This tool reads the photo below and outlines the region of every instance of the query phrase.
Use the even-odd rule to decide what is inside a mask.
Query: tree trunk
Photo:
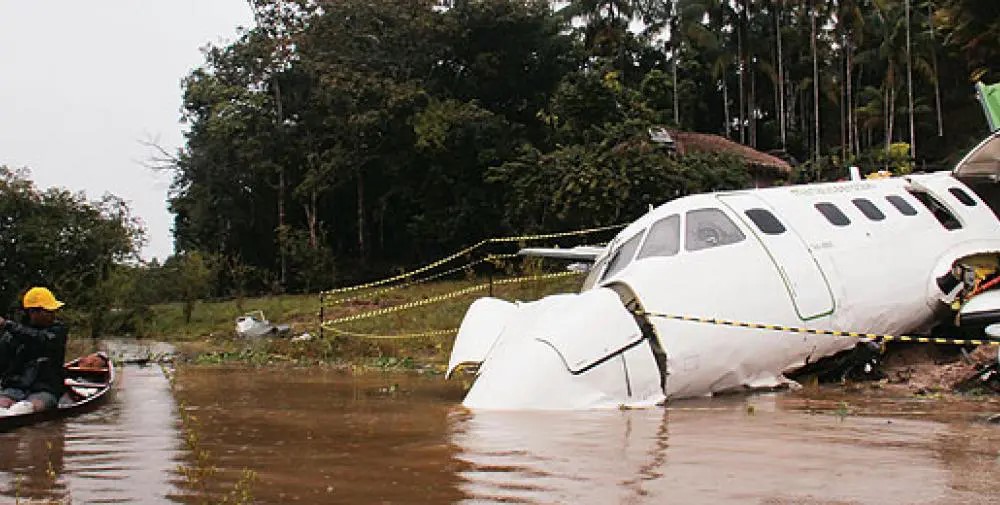
[[[785,78],[783,68],[782,41],[780,22],[780,12],[775,5],[775,21],[777,48],[777,70],[778,76],[777,80],[779,88],[778,92],[779,102],[778,110],[780,131],[781,145],[783,150],[787,150],[786,138],[786,124],[785,95],[784,82]]]
[[[739,138],[741,144],[746,144],[746,134],[745,95],[744,75],[746,67],[746,63],[744,58],[743,41],[743,37],[744,19],[745,13],[742,8],[742,0],[740,3],[741,11],[738,17],[737,29],[738,61],[739,121]]]
[[[728,104],[729,103],[727,77],[723,71],[722,81],[724,109],[724,127],[725,135],[728,140],[731,136],[731,121],[730,112]]]
[[[844,82],[846,77],[846,55],[844,55],[841,62],[842,84],[840,92],[840,119],[841,155],[845,160],[847,156],[847,137],[846,114],[846,83]]]
[[[912,67],[910,13],[910,0],[904,0],[905,9],[906,35],[906,54],[907,76],[907,100],[909,127],[910,149],[910,157],[914,162],[916,158],[916,144],[913,97],[912,82]]]
[[[891,146],[894,135],[895,97],[895,92],[894,87],[890,87],[889,92],[889,102],[887,107],[889,112],[888,123],[888,130],[886,147],[887,155]]]
[[[811,3],[810,8],[811,32],[811,46],[813,65],[814,125],[814,159],[818,162],[821,154],[820,137],[820,115],[819,92],[819,79],[818,66],[817,43],[816,13],[814,7]]]
[[[367,252],[365,238],[365,225],[364,198],[364,179],[360,166],[358,170],[357,191],[357,215],[358,237],[357,235],[359,256],[363,262],[367,259]]]
[[[860,155],[862,151],[861,135],[861,130],[858,123],[858,118],[856,114],[853,110],[855,103],[853,99],[853,90],[852,93],[852,107],[853,129],[853,135],[855,142],[856,154]],[[860,66],[857,73],[858,77],[858,86],[861,82],[861,77],[863,74],[863,66]],[[866,131],[866,146],[870,145]],[[856,85],[852,80],[852,91]],[[854,62],[853,53],[852,55],[852,68]],[[853,74],[853,67],[852,72]]]
[[[747,73],[749,81],[749,88],[747,102],[748,140],[750,146],[756,148],[756,74],[754,62],[750,47],[747,47],[746,61],[747,65]],[[745,24],[744,25],[747,32],[747,38],[749,43],[749,14],[750,4],[747,0],[743,0],[743,7]]]
[[[310,201],[302,206],[306,217],[309,234],[309,244],[311,249],[314,250],[318,248],[318,231],[317,192],[313,189],[310,193]]]
[[[280,263],[280,287],[283,292],[287,285],[287,260],[285,239],[287,234],[285,228],[286,215],[285,210],[285,200],[286,186],[285,169],[283,164],[279,164],[278,169],[279,174],[278,203],[278,239]],[[283,128],[283,112],[281,95],[279,81],[273,80],[278,128]]]
[[[932,69],[934,76],[935,107],[938,131],[938,136],[942,137],[944,133],[941,107],[940,88],[938,66],[936,54],[936,43],[935,30],[933,22],[933,2],[928,2],[928,20],[931,39],[931,47]]]
[[[680,128],[679,111],[678,65],[680,54],[680,18],[676,3],[671,6],[673,17],[672,21],[673,25],[670,36],[670,41],[673,53],[672,77],[673,85],[673,114],[675,127]]]
[[[846,109],[847,117],[847,133],[848,153],[852,155],[856,153],[854,146],[856,142],[854,119],[854,105],[852,89],[853,44],[849,39],[845,41],[846,63],[846,76],[845,80],[846,90],[846,99],[847,105]]]
[[[893,141],[891,140],[892,134],[892,120],[891,118],[892,114],[889,110],[889,102],[892,98],[889,93],[892,88],[887,82],[885,88],[885,95],[882,99],[882,114],[884,118],[882,121],[882,126],[883,128],[882,133],[885,138],[885,151],[887,155],[889,152],[889,144]]]
[[[756,123],[756,77],[752,62],[752,57],[748,58],[749,74],[749,79],[750,87],[748,99],[748,110],[749,136],[750,146],[756,148],[757,146]]]
[[[678,52],[676,46],[674,48],[674,53],[672,69],[673,93],[673,116],[675,127],[680,128],[679,113],[678,79],[678,71],[677,66]]]

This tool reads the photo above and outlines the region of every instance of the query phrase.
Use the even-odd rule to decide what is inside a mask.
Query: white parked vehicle
[[[605,248],[563,250],[576,262],[588,253],[594,263],[580,293],[556,295],[524,304],[488,298],[477,300],[468,310],[455,341],[447,374],[462,364],[479,364],[477,376],[463,403],[468,407],[499,409],[573,409],[655,405],[667,400],[755,388],[771,388],[790,382],[784,375],[827,356],[855,347],[860,339],[704,323],[679,318],[685,316],[792,327],[895,335],[926,332],[939,323],[955,320],[963,301],[1000,270],[1000,220],[981,195],[996,195],[1000,161],[1000,132],[983,141],[953,172],[693,195],[668,202],[631,223]],[[985,339],[985,328],[1000,321],[1000,297],[982,297],[957,322],[956,330]],[[973,189],[957,177],[989,174],[985,186]],[[560,249],[533,252],[558,257]],[[975,319],[974,326],[962,325],[962,319]]]

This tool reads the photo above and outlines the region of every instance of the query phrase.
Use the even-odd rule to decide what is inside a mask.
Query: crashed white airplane
[[[625,228],[606,247],[533,251],[538,254],[595,261],[580,293],[556,295],[529,303],[511,303],[493,298],[478,299],[468,310],[455,341],[447,374],[463,363],[480,365],[463,405],[485,409],[573,409],[651,406],[673,399],[755,388],[773,388],[790,382],[784,374],[857,345],[859,339],[710,324],[648,314],[668,314],[805,328],[885,334],[921,333],[960,314],[957,330],[982,337],[985,327],[1000,321],[1000,290],[979,294],[972,292],[997,275],[1000,255],[1000,222],[995,208],[1000,168],[1000,132],[983,141],[954,171],[902,177],[703,194],[679,198],[654,209]],[[976,294],[975,311],[957,306]]]

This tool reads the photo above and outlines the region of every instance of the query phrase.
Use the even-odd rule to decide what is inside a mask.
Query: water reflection
[[[180,440],[175,427],[176,419],[175,405],[168,384],[159,367],[130,367],[124,373],[116,391],[115,401],[92,413],[67,423],[67,467],[74,469],[69,481],[73,497],[87,503],[99,500],[105,503],[171,503],[169,496],[176,493],[174,469],[179,458]]]
[[[0,435],[0,501],[28,500],[85,503],[171,503],[170,495],[176,494],[174,474],[180,441],[174,426],[176,415],[167,382],[158,368],[130,367],[120,375],[120,382],[107,404],[96,410],[73,418],[26,427]]]
[[[650,496],[646,483],[662,478],[670,444],[667,414],[661,410],[611,411],[577,413],[461,412],[453,417],[453,443],[460,449],[456,457],[469,465],[461,474],[464,481],[463,490],[472,501],[561,502],[622,503]]]
[[[252,500],[258,504],[313,503],[455,503],[511,502],[526,503],[1000,503],[1000,429],[971,421],[999,403],[880,398],[854,404],[843,416],[832,413],[845,399],[821,394],[810,396],[786,394],[722,398],[673,404],[668,410],[561,412],[471,412],[461,407],[462,386],[436,377],[384,374],[358,376],[321,368],[269,369],[184,367],[177,372],[176,399],[197,419],[194,430],[217,470],[203,493],[194,493],[178,479],[177,464],[190,464],[194,457],[184,448],[175,399],[159,369],[130,367],[109,405],[77,418],[0,434],[0,503],[14,502],[14,497],[82,503],[216,503],[232,491],[244,468],[258,473]]]
[[[567,503],[649,503],[669,501],[684,503],[936,503],[940,500],[996,499],[996,482],[962,493],[952,485],[956,476],[976,471],[977,455],[955,445],[955,457],[946,460],[939,456],[940,447],[956,437],[952,426],[917,420],[803,414],[776,409],[774,402],[765,398],[750,414],[741,400],[716,402],[705,410],[651,410],[571,413],[463,412],[451,416],[452,441],[458,449],[457,458],[464,463],[462,490],[470,502]]]
[[[221,471],[209,491],[208,499],[217,501],[230,492],[244,469],[255,471],[259,479],[253,490],[254,503],[449,503],[460,499],[452,446],[448,442],[448,412],[457,405],[461,392],[457,384],[407,375],[371,375],[355,376],[327,369],[248,370],[244,368],[187,368],[177,371],[178,397],[197,418],[202,448],[210,452]]]
[[[62,500],[66,495],[66,484],[59,478],[64,472],[65,428],[60,424],[48,428],[28,427],[21,430],[17,437],[5,436],[0,437],[0,485],[0,495],[15,499],[27,496],[47,500]]]

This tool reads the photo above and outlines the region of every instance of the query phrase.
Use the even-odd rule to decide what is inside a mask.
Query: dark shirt
[[[47,391],[59,397],[64,391],[64,373],[63,368],[68,330],[66,326],[58,321],[48,328],[37,328],[7,320],[0,328],[3,333],[0,337],[0,385],[4,388],[15,388],[30,392]]]

